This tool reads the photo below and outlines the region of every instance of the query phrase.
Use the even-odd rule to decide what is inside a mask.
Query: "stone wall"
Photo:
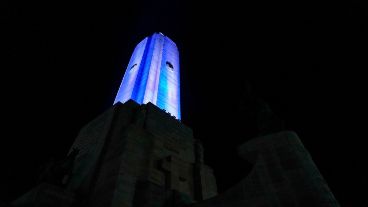
[[[150,103],[140,106],[133,101],[129,101],[123,104],[118,104],[88,124],[81,131],[71,149],[76,148],[81,150],[76,159],[71,181],[68,186],[69,190],[78,192],[81,197],[83,205],[94,207],[103,206],[158,206],[167,205],[168,200],[180,200],[185,203],[190,203],[217,195],[216,182],[211,168],[198,161],[195,151],[196,143],[191,129],[184,125],[169,114]],[[195,182],[195,177],[200,182]]]
[[[290,131],[285,131],[256,138],[246,143],[239,147],[239,155],[254,164],[252,171],[243,180],[227,191],[213,198],[189,206],[192,207],[231,207],[243,206],[286,207],[284,206],[303,207],[335,207],[339,205],[322,176],[319,172],[310,155],[296,134]]]

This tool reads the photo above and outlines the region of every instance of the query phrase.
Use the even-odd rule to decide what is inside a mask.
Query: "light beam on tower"
[[[160,108],[165,110],[180,120],[181,116],[180,107],[180,81],[179,58],[179,53],[176,44],[169,38],[161,33],[155,33],[151,36],[147,37],[138,44],[134,50],[124,75],[123,79],[116,97],[114,103],[121,102],[123,103],[131,99],[140,104],[144,104],[151,102]]]

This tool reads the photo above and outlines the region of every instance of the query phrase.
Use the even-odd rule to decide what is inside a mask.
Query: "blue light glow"
[[[123,103],[131,99],[140,104],[144,104],[151,102],[160,108],[165,110],[180,120],[181,116],[180,109],[180,82],[179,59],[179,53],[175,43],[170,39],[161,33],[156,33],[151,36],[144,39],[136,46],[128,65],[114,103],[121,102]]]

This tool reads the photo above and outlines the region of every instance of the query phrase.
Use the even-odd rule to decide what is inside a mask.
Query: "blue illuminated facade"
[[[160,108],[165,110],[180,120],[181,116],[180,107],[180,82],[179,59],[179,53],[175,43],[170,39],[161,33],[155,33],[151,36],[147,37],[138,44],[134,50],[124,75],[123,79],[116,97],[114,103],[121,102],[123,103],[131,99],[140,104],[144,104],[151,102]]]

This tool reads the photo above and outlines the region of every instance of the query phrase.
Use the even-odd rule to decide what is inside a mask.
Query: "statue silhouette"
[[[73,149],[66,158],[60,161],[56,161],[55,158],[51,157],[47,163],[42,167],[42,171],[39,177],[39,183],[45,182],[57,185],[62,186],[66,185],[69,179],[73,167],[74,161],[79,151],[79,149]]]
[[[265,135],[270,133],[274,133],[285,129],[285,125],[283,120],[278,117],[271,109],[271,108],[267,102],[260,98],[255,95],[252,89],[252,87],[249,81],[243,81],[241,87],[243,88],[242,93],[240,97],[240,111],[251,118],[255,124],[257,131],[258,135]]]

